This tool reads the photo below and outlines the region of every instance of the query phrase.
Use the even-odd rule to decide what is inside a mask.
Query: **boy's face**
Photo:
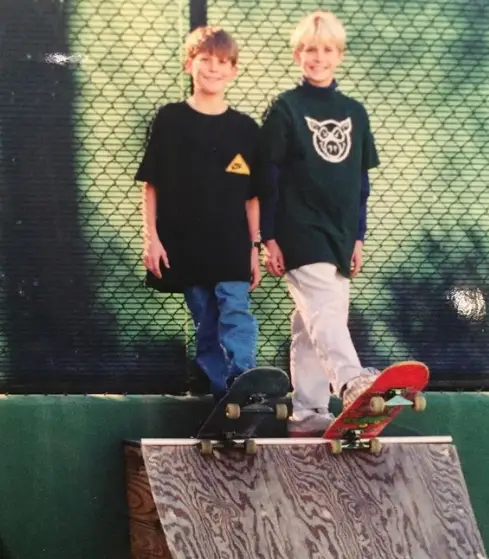
[[[330,85],[333,81],[336,69],[342,61],[343,53],[336,45],[327,44],[318,44],[304,45],[300,50],[295,53],[295,60],[299,65],[304,76],[311,84],[320,87],[325,87]]]
[[[194,58],[187,61],[185,67],[186,72],[193,78],[194,90],[209,95],[215,95],[223,93],[229,83],[237,74],[237,69],[235,64],[228,58],[222,58],[216,55],[203,52],[196,55]]]

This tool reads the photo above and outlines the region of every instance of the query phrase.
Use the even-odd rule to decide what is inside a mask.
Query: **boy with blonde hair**
[[[212,393],[217,400],[222,397],[235,377],[255,365],[257,323],[249,308],[249,293],[260,281],[258,196],[261,183],[257,155],[259,128],[252,118],[229,107],[225,99],[225,89],[237,73],[238,47],[233,38],[220,27],[208,26],[195,29],[187,38],[185,70],[192,78],[193,94],[185,101],[166,104],[157,111],[143,158],[135,178],[143,183],[144,263],[147,269],[147,285],[163,292],[183,292],[196,329],[196,362],[209,378]]]
[[[345,409],[374,379],[377,371],[362,367],[351,339],[348,327],[349,282],[361,269],[364,236],[366,229],[366,202],[369,192],[368,170],[380,164],[366,111],[362,104],[338,91],[334,72],[343,59],[346,43],[346,32],[341,22],[331,12],[317,11],[302,19],[292,35],[293,57],[304,75],[300,85],[279,95],[266,114],[262,130],[262,139],[265,159],[273,171],[275,193],[273,205],[262,208],[262,237],[266,247],[266,268],[272,275],[285,277],[295,308],[292,318],[291,360],[290,364],[293,388],[293,413],[288,424],[291,436],[310,435],[324,431],[334,419],[329,411],[330,385],[338,396],[342,397]]]

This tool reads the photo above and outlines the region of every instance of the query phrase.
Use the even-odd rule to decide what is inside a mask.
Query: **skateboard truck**
[[[257,444],[255,439],[245,439],[242,441],[236,440],[230,436],[224,440],[202,439],[199,444],[200,448],[200,454],[203,456],[208,456],[212,455],[215,448],[224,448],[228,449],[237,448],[244,448],[245,455],[255,455],[257,451]]]
[[[353,429],[348,431],[347,431],[341,439],[334,439],[330,441],[330,450],[332,454],[340,454],[343,449],[348,450],[369,450],[372,454],[379,454],[382,448],[382,444],[378,438],[367,439],[361,438],[363,431]]]
[[[426,400],[421,392],[415,394],[412,401],[404,397],[404,389],[391,389],[382,395],[373,396],[370,401],[369,407],[374,416],[370,416],[351,418],[347,421],[358,428],[347,431],[341,439],[331,440],[330,447],[332,454],[340,454],[343,449],[351,450],[368,449],[372,454],[379,454],[383,446],[378,438],[367,439],[362,438],[363,429],[369,425],[374,425],[382,422],[388,419],[388,415],[380,415],[389,408],[402,407],[411,407],[418,412],[424,411],[426,407]]]
[[[227,419],[239,419],[242,413],[254,413],[263,415],[264,413],[275,414],[276,419],[280,420],[284,420],[288,418],[289,412],[287,404],[283,403],[276,403],[273,407],[269,401],[270,399],[264,394],[254,394],[245,404],[241,406],[235,403],[227,403],[225,411]]]
[[[280,402],[272,404],[271,402],[277,398],[271,398],[264,394],[257,393],[250,396],[247,400],[245,404],[241,405],[231,402],[226,405],[225,412],[227,418],[231,420],[238,420],[243,414],[274,415],[279,420],[286,420],[289,415],[289,410],[287,404]],[[236,449],[243,448],[246,455],[252,455],[256,454],[257,448],[256,440],[243,436],[243,432],[228,431],[223,433],[223,436],[215,439],[204,439],[200,441],[200,451],[202,456],[210,456],[215,448]]]
[[[381,395],[373,396],[370,401],[370,410],[375,414],[380,414],[387,408],[392,408],[400,406],[405,407],[412,407],[415,412],[423,412],[426,408],[426,399],[421,392],[416,393],[411,400],[404,397],[405,389],[392,389]]]

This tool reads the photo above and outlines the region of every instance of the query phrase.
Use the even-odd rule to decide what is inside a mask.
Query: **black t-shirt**
[[[334,89],[316,87],[305,84],[280,95],[270,108],[262,128],[263,156],[271,164],[280,167],[279,196],[276,218],[275,237],[283,252],[286,266],[289,270],[317,262],[328,262],[334,264],[345,278],[350,276],[350,264],[357,232],[361,199],[361,174],[378,165],[379,161],[367,113],[362,104]]]
[[[181,291],[186,285],[213,285],[222,281],[250,281],[250,262],[251,242],[246,213],[246,201],[260,194],[261,183],[258,159],[258,126],[250,117],[230,108],[220,115],[207,115],[194,110],[184,101],[161,106],[156,115],[144,156],[136,175],[136,180],[148,182],[155,187],[157,195],[157,232],[168,254],[171,270],[166,276],[172,280],[165,283],[165,268],[163,282],[156,282],[154,277],[148,277],[148,284],[163,291]]]

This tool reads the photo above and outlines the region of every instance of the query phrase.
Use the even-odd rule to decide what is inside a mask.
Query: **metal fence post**
[[[190,31],[200,26],[207,25],[207,0],[189,0],[190,18]]]

